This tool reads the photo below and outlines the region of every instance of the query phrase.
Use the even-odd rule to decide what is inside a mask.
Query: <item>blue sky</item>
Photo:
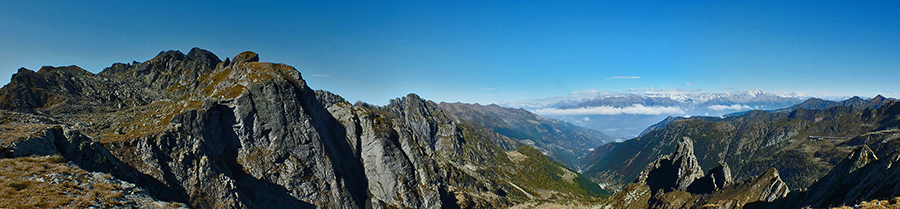
[[[794,2],[776,1],[648,2],[558,1],[545,2],[493,1],[406,1],[380,2],[180,1],[133,2],[129,1],[6,1],[0,9],[0,83],[4,85],[20,66],[35,70],[45,65],[77,65],[96,73],[113,63],[149,60],[160,51],[174,49],[187,53],[193,46],[210,50],[223,59],[247,50],[258,52],[262,61],[285,63],[297,67],[312,88],[332,91],[350,100],[381,104],[411,92],[436,101],[487,103],[545,98],[592,90],[621,92],[646,90],[719,92],[758,89],[773,92],[799,92],[812,96],[858,95],[870,97],[878,94],[900,98],[900,1],[812,1]]]

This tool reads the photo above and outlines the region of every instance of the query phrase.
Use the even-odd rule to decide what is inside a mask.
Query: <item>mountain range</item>
[[[648,128],[643,136],[619,143],[610,143],[602,146],[584,158],[585,168],[584,174],[601,183],[611,185],[611,188],[619,188],[638,176],[644,165],[674,149],[677,140],[684,137],[691,138],[701,167],[710,168],[723,161],[730,165],[736,179],[740,180],[761,174],[769,168],[773,167],[779,170],[785,183],[792,188],[806,188],[828,172],[845,156],[862,144],[880,149],[883,143],[891,142],[897,137],[892,134],[898,126],[895,109],[900,106],[896,100],[878,96],[872,99],[863,100],[856,97],[840,102],[824,102],[828,105],[807,105],[822,103],[820,99],[812,99],[789,108],[771,111],[751,111],[737,116],[719,117],[672,117]],[[884,149],[879,155],[890,155],[891,149]]]
[[[713,117],[670,118],[648,129],[643,136],[623,142],[604,145],[585,159],[590,164],[585,174],[615,187],[621,185],[621,189],[603,205],[607,208],[818,208],[863,204],[869,207],[895,207],[900,193],[900,169],[893,165],[900,159],[900,101],[879,96],[867,100],[855,97],[842,101],[826,101],[814,98],[789,108],[767,111],[752,111],[723,118]],[[870,200],[895,200],[892,206],[888,203]],[[711,168],[705,175],[702,168]]]
[[[309,89],[299,71],[286,64],[260,62],[257,53],[244,52],[223,61],[209,51],[194,48],[187,55],[177,51],[165,51],[144,62],[116,63],[96,75],[76,66],[42,68],[36,72],[22,67],[0,91],[0,149],[3,153],[4,172],[1,207],[246,208],[497,208],[532,202],[591,203],[609,194],[590,180],[566,166],[553,161],[531,145],[492,130],[504,125],[485,127],[412,94],[392,100],[388,105],[350,104],[336,94]],[[519,130],[536,143],[544,143],[545,135]],[[531,115],[532,119],[554,130],[559,129],[554,122]],[[30,172],[16,172],[22,166],[45,168]],[[603,138],[581,138],[592,147]],[[72,193],[72,184],[90,193]],[[587,130],[585,137],[603,137]],[[540,148],[546,152],[565,149]]]
[[[733,93],[656,93],[634,94],[612,93],[584,99],[566,99],[557,101],[549,100],[541,102],[502,103],[502,105],[515,108],[525,108],[542,116],[562,120],[576,125],[601,131],[622,140],[638,136],[643,129],[670,116],[721,116],[731,113],[752,110],[769,110],[785,108],[804,102],[805,97],[795,94],[781,94],[769,93],[758,90]]]
[[[754,91],[738,94],[678,96],[621,95],[552,104],[554,112],[627,112],[634,117],[643,111],[670,112],[732,110],[763,108],[768,110],[739,111],[722,116],[665,117],[644,128],[640,136],[618,142],[602,132],[539,116],[541,111],[491,105],[433,102],[411,93],[380,106],[361,102],[351,103],[335,93],[310,88],[298,70],[286,64],[261,62],[258,54],[247,51],[221,61],[214,53],[195,47],[188,54],[165,50],[146,62],[117,63],[95,74],[76,66],[44,67],[36,71],[21,68],[0,91],[0,208],[513,208],[815,208],[878,203],[900,197],[900,139],[900,101],[880,96],[869,99],[855,97],[842,101],[804,100]]]

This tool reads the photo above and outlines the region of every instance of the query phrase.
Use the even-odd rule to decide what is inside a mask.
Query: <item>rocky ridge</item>
[[[704,175],[697,163],[696,157],[693,152],[693,144],[691,139],[685,137],[678,141],[677,148],[671,155],[661,157],[646,167],[635,181],[625,186],[623,190],[618,192],[600,207],[607,208],[741,208],[747,205],[773,202],[787,196],[790,191],[781,179],[776,169],[770,169],[762,175],[736,184],[732,182],[727,164],[721,163]]]
[[[224,61],[208,51],[196,48],[186,55],[176,51],[166,51],[145,62],[117,63],[95,75],[77,67],[46,67],[36,72],[22,68],[0,92],[0,125],[14,129],[28,128],[53,134],[49,137],[28,138],[3,145],[5,156],[13,159],[34,155],[59,155],[85,171],[105,173],[146,190],[151,197],[199,208],[314,208],[493,208],[534,201],[593,201],[605,192],[581,175],[549,159],[538,151],[480,125],[459,120],[436,104],[412,94],[392,101],[387,106],[374,106],[363,103],[351,104],[334,94],[310,89],[295,68],[283,64],[260,62],[257,53],[245,52]]]
[[[684,137],[677,143],[675,152],[670,156],[663,156],[648,165],[639,175],[636,181],[649,186],[652,191],[662,190],[666,192],[676,190],[685,190],[689,188],[695,180],[703,177],[703,173],[693,152],[693,143],[690,138]]]
[[[646,135],[627,141],[603,145],[584,158],[584,163],[588,165],[583,173],[598,182],[608,184],[613,188],[621,188],[627,182],[637,177],[640,171],[640,165],[645,165],[655,159],[675,149],[677,139],[688,137],[693,139],[700,167],[714,167],[720,162],[726,162],[734,173],[733,177],[740,181],[762,174],[769,168],[774,167],[778,169],[784,181],[792,188],[806,188],[825,175],[844,157],[859,146],[864,144],[872,147],[883,156],[891,154],[889,147],[893,147],[895,136],[889,133],[900,126],[897,117],[899,113],[900,103],[890,99],[872,99],[862,105],[852,106],[836,106],[825,109],[806,109],[800,108],[787,112],[752,111],[742,115],[722,118],[708,118],[704,117],[675,120],[657,130],[650,131]]]

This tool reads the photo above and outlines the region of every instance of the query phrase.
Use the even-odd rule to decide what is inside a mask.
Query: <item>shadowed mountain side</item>
[[[895,149],[890,150],[889,157],[878,158],[873,150],[866,145],[862,145],[848,155],[825,176],[818,180],[806,190],[799,192],[792,192],[788,197],[772,203],[760,203],[753,206],[760,208],[797,208],[810,206],[815,208],[834,207],[859,204],[865,201],[891,199],[900,196],[900,170],[896,166],[900,157],[900,153]],[[893,141],[898,141],[896,135]]]
[[[580,158],[589,152],[593,148],[609,142],[613,139],[598,131],[576,126],[562,121],[544,118],[523,109],[514,109],[491,105],[484,106],[477,104],[449,103],[440,103],[439,106],[444,110],[451,113],[456,120],[466,120],[491,129],[492,131],[517,140],[525,144],[533,146],[553,159],[577,170],[581,169]]]

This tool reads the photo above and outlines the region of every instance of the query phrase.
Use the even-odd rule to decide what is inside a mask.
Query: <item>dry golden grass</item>
[[[114,184],[109,181],[112,177],[107,174],[100,179],[91,178],[91,174],[79,168],[67,165],[65,159],[60,156],[47,156],[43,157],[29,157],[0,159],[0,208],[85,208],[91,206],[106,208],[121,204],[120,200],[124,197],[118,184]]]
[[[98,128],[92,133],[89,131],[85,131],[102,143],[108,143],[121,141],[145,136],[163,132],[169,128],[169,123],[174,116],[188,109],[198,109],[202,106],[202,101],[183,101],[179,102],[163,101],[157,101],[147,105],[134,108],[101,115],[82,115],[78,120],[85,121],[94,121],[95,124],[104,124],[109,127]]]
[[[0,147],[5,147],[12,143],[16,142],[21,141],[30,137],[44,137],[44,130],[57,125],[30,124],[10,125],[12,124],[4,124],[0,126]]]
[[[900,209],[900,197],[894,197],[891,201],[885,200],[878,200],[864,201],[858,205],[853,207],[848,206],[836,207],[833,208],[837,209]]]

